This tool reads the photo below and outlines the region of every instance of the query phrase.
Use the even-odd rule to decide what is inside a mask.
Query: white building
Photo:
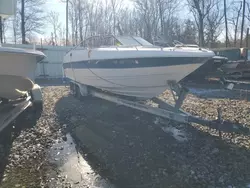
[[[63,76],[62,66],[64,54],[74,47],[56,46],[41,45],[37,45],[35,46],[36,50],[42,51],[47,57],[47,58],[42,61],[43,62],[38,63],[36,71],[36,78],[47,78],[51,79],[56,78],[62,78]],[[32,49],[34,48],[34,45],[28,44],[2,44],[2,46],[9,47],[23,48]]]

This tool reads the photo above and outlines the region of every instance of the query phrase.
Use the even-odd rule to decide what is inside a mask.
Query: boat
[[[4,101],[15,100],[26,95],[28,91],[35,88],[34,84],[36,64],[40,61],[45,58],[45,55],[41,52],[34,49],[33,50],[14,48],[3,47],[1,44],[3,42],[0,34],[0,104]],[[8,1],[10,0],[0,0],[0,21],[5,18],[5,19],[15,14],[16,10],[16,0]]]
[[[29,91],[33,88],[34,84],[36,64],[45,58],[45,56],[42,52],[34,50],[23,49],[15,48],[4,47],[0,46],[0,97],[1,101],[6,100],[15,100],[21,97],[26,95],[28,91]]]
[[[171,47],[161,47],[153,45],[141,37],[131,36],[117,36],[109,35],[107,36],[93,36],[86,39],[78,46],[69,51],[64,57],[63,64],[64,74],[66,78],[87,86],[89,86],[120,95],[125,96],[134,97],[138,99],[149,99],[159,95],[172,86],[170,83],[175,82],[177,83],[204,64],[210,59],[215,56],[214,52],[195,45],[178,45]]]

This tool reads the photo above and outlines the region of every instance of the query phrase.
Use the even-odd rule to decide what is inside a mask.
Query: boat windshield
[[[153,46],[153,44],[152,44],[140,37],[126,36],[121,36],[115,37],[111,35],[109,36],[94,36],[90,37],[84,41],[83,42],[81,45],[81,46],[86,47],[96,48],[102,46],[100,47],[115,46]]]
[[[154,45],[150,43],[144,39],[140,37],[132,37],[135,39],[142,45],[145,46],[151,46]]]
[[[129,46],[150,46],[148,45],[152,46],[152,44],[140,37],[123,36],[122,36],[118,36],[120,37],[117,37],[117,40],[122,44],[120,45]]]

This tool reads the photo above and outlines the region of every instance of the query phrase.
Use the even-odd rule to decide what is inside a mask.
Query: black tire
[[[78,100],[82,100],[82,97],[79,86],[76,85],[75,88],[75,96]]]
[[[32,106],[27,109],[28,112],[29,110],[29,113],[32,113],[35,119],[39,119],[42,113],[43,109],[43,101],[34,101],[34,97],[32,92],[30,91],[29,93],[31,97],[32,101]]]
[[[73,95],[75,92],[75,84],[71,82],[70,83],[70,91]]]

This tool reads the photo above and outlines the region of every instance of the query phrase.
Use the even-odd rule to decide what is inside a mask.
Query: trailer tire
[[[82,100],[83,97],[80,91],[79,85],[78,87],[76,84],[75,89],[75,96],[78,100]]]
[[[30,93],[32,98],[32,109],[34,113],[36,118],[40,118],[41,115],[43,110],[43,102],[42,93],[41,89],[39,85],[35,84],[33,88]]]
[[[73,96],[75,96],[75,89],[76,85],[74,83],[70,82],[70,91]]]

